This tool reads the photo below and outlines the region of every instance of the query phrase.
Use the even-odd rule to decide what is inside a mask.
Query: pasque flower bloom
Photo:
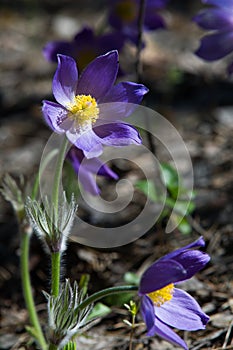
[[[85,157],[90,158],[97,157],[103,152],[103,145],[112,146],[125,146],[131,144],[141,144],[141,139],[137,130],[131,126],[121,121],[120,119],[127,116],[132,112],[134,104],[140,103],[143,97],[149,90],[143,85],[130,82],[122,82],[114,85],[118,70],[118,55],[117,51],[111,51],[106,54],[98,57],[89,64],[78,78],[78,71],[76,63],[73,58],[63,55],[58,55],[58,66],[54,76],[52,88],[54,96],[57,102],[43,101],[43,105],[42,109],[45,120],[52,130],[61,134],[65,133],[70,142],[83,151]],[[124,108],[127,103],[132,107]]]
[[[52,41],[47,43],[43,49],[43,55],[48,61],[57,62],[57,55],[60,54],[70,56],[76,60],[79,70],[83,70],[94,58],[98,56],[114,49],[120,52],[124,44],[125,39],[122,33],[118,32],[111,32],[100,35],[96,35],[92,29],[88,27],[84,27],[81,31],[76,34],[72,40],[68,41]]]
[[[233,0],[203,0],[203,3],[213,5],[213,7],[205,9],[199,12],[193,19],[200,27],[211,32],[202,38],[199,47],[195,53],[200,57],[208,61],[214,61],[220,59],[233,52]],[[233,70],[233,65],[231,64],[228,69],[231,74]]]
[[[152,336],[156,334],[168,341],[185,349],[188,349],[187,345],[169,326],[184,330],[193,330],[204,329],[209,319],[209,318],[201,309],[197,302],[189,294],[182,290],[174,287],[174,283],[179,283],[190,278],[207,264],[211,258],[205,253],[191,248],[203,247],[205,244],[202,237],[196,241],[184,247],[166,255],[151,265],[143,274],[140,282],[139,291],[139,295],[141,298],[141,310],[142,316],[146,324],[148,332],[148,336]]]
[[[110,25],[115,29],[122,32],[127,37],[131,40],[136,43],[137,39],[138,27],[138,20],[140,4],[140,0],[110,0],[110,7],[108,19]],[[165,22],[161,15],[158,14],[158,11],[165,7],[168,0],[147,0],[145,7],[144,30],[155,30],[161,28],[165,28]]]
[[[96,175],[97,175],[116,180],[118,179],[118,175],[109,168],[106,164],[102,163],[100,159],[96,158],[86,159],[82,151],[76,147],[72,146],[69,151],[67,155],[67,159],[71,162],[72,166],[78,177],[80,182],[85,190],[93,195],[97,195],[101,192],[98,186],[94,177]]]

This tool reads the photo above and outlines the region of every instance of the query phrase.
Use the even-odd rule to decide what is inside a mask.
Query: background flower
[[[125,146],[131,144],[140,144],[141,140],[138,131],[131,126],[119,120],[133,112],[134,104],[140,103],[143,97],[149,90],[143,85],[130,82],[124,82],[114,85],[118,70],[118,55],[117,51],[112,51],[104,55],[98,57],[88,65],[78,79],[78,70],[74,59],[68,56],[58,55],[58,66],[53,81],[53,93],[57,103],[49,101],[43,101],[43,105],[42,109],[45,120],[52,130],[61,134],[65,133],[70,142],[83,151],[85,157],[90,158],[97,157],[103,152],[103,145],[112,146]],[[128,103],[129,105],[128,111],[121,108]]]
[[[233,51],[233,0],[216,1],[218,0],[203,0],[203,4],[210,4],[216,6],[200,11],[193,19],[201,28],[212,31],[211,33],[203,37],[201,40],[199,48],[195,52],[198,56],[208,61],[214,61],[222,58],[229,54]],[[233,63],[228,68],[228,72],[232,74],[233,68]]]
[[[204,329],[209,319],[209,318],[201,309],[197,302],[189,294],[182,290],[174,287],[174,283],[179,283],[190,278],[207,264],[210,258],[206,253],[191,249],[204,246],[204,241],[202,237],[191,244],[164,256],[149,267],[142,276],[139,288],[139,295],[141,298],[141,308],[142,316],[146,324],[148,332],[148,336],[158,335],[170,342],[183,348],[188,349],[187,345],[169,326],[184,330],[193,330]]]
[[[102,163],[100,159],[97,158],[85,159],[84,155],[82,151],[76,147],[72,146],[67,154],[67,158],[71,163],[85,191],[89,192],[93,195],[97,195],[101,192],[99,188],[94,177],[97,175],[116,180],[118,179],[118,175],[109,168],[106,164]]]
[[[108,17],[108,21],[111,26],[115,29],[124,33],[125,37],[137,44],[138,28],[138,18],[139,14],[140,0],[110,0],[110,8]],[[169,0],[146,0],[144,23],[144,30],[154,30],[162,28],[165,28],[165,22],[162,16],[158,14],[158,11],[165,7],[168,1]]]
[[[96,35],[93,30],[89,27],[84,27],[81,31],[77,33],[73,39],[69,41],[52,41],[47,43],[43,49],[43,55],[48,61],[57,62],[57,55],[61,54],[73,57],[76,60],[79,70],[83,70],[93,59],[100,55],[112,50],[118,50],[119,53],[123,47],[125,38],[122,33],[118,32],[111,32],[100,35]]]

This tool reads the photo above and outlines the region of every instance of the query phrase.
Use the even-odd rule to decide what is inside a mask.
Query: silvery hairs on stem
[[[93,306],[92,304],[80,309],[79,306],[84,299],[85,293],[80,288],[80,291],[76,281],[74,282],[73,289],[68,278],[62,286],[60,292],[58,296],[52,296],[45,292],[43,292],[47,300],[48,312],[48,322],[49,326],[48,333],[49,342],[57,346],[59,350],[63,348],[71,339],[73,337],[79,333],[82,333],[86,328],[88,324],[93,324],[87,318],[91,311]]]
[[[29,220],[35,231],[35,232],[49,250],[51,252],[63,252],[66,248],[66,244],[73,222],[77,208],[77,204],[76,203],[73,194],[71,198],[70,203],[68,203],[64,191],[56,214],[53,204],[49,201],[47,197],[43,200],[43,204],[38,202],[37,200],[32,200],[29,196],[26,202],[26,212],[28,216]]]

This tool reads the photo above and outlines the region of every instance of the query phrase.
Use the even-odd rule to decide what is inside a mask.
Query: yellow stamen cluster
[[[154,305],[158,307],[162,305],[166,302],[171,300],[173,296],[174,284],[169,284],[163,288],[154,292],[149,293],[148,295],[152,301],[153,301]]]
[[[131,0],[127,0],[129,1],[122,1],[118,3],[115,10],[117,15],[125,22],[130,22],[136,19],[137,15],[137,8],[135,2]]]
[[[82,126],[82,125],[89,124],[91,121],[91,124],[95,123],[98,118],[99,114],[99,109],[96,100],[90,95],[79,95],[75,96],[74,101],[67,106],[67,108],[69,111],[69,118],[73,120],[78,124]]]

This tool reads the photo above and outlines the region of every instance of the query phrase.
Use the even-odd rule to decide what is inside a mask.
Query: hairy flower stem
[[[52,193],[52,203],[54,211],[54,223],[55,227],[57,226],[58,218],[58,216],[60,185],[62,174],[63,163],[65,158],[67,147],[69,141],[65,136],[64,139],[61,145],[58,156],[56,164],[54,179],[54,183]],[[59,251],[55,252],[51,252],[51,295],[56,296],[58,296],[60,287],[60,271],[61,257],[61,253],[62,252]]]
[[[33,334],[35,334],[37,341],[40,346],[42,350],[47,350],[47,345],[40,325],[35,307],[34,300],[32,295],[32,291],[29,272],[29,251],[30,235],[28,231],[28,226],[21,224],[21,252],[20,259],[21,271],[21,275],[22,287],[26,306],[29,314],[29,318],[34,330]]]
[[[52,277],[51,284],[51,295],[55,296],[56,297],[58,296],[60,288],[60,271],[61,257],[61,253],[59,252],[52,252],[51,255],[51,269],[52,269],[51,273]]]
[[[93,294],[87,298],[79,305],[79,309],[81,310],[100,299],[101,299],[107,296],[120,293],[127,293],[134,292],[138,291],[138,286],[131,286],[127,285],[125,286],[119,286],[107,288]]]

